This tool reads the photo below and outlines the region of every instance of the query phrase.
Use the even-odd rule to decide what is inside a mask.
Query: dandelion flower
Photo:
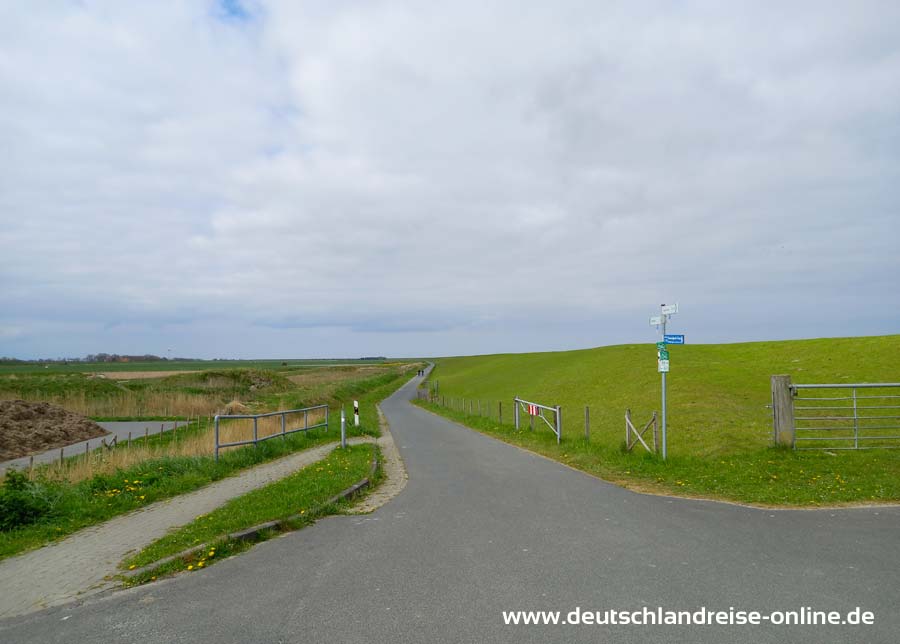
[[[135,569],[136,566],[133,564],[129,566],[129,570],[131,570]]]
[[[188,565],[187,568],[188,571],[193,570],[193,565]]]

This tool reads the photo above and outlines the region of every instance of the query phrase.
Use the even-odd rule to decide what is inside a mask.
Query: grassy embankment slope
[[[567,352],[483,356],[439,359],[431,377],[444,397],[491,401],[492,419],[483,418],[445,409],[439,411],[485,432],[536,451],[602,477],[638,489],[776,505],[834,505],[858,502],[900,501],[900,450],[797,452],[771,447],[770,375],[791,374],[794,383],[898,382],[897,356],[900,351],[900,336],[872,337],[712,345],[670,346],[671,364],[668,393],[668,462],[645,453],[639,445],[631,454],[623,453],[625,408],[631,408],[635,423],[642,425],[660,405],[660,380],[656,368],[655,344],[626,345]],[[512,398],[516,397],[563,406],[563,442],[558,448],[549,429],[515,432],[512,428]],[[584,441],[584,406],[590,406],[591,424],[590,442]],[[497,423],[497,401],[503,401],[504,425]]]

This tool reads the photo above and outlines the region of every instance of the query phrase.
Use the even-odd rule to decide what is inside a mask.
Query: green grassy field
[[[558,353],[516,354],[439,359],[431,376],[448,406],[462,399],[480,401],[491,410],[492,418],[472,418],[458,411],[439,410],[483,430],[608,478],[636,487],[767,504],[837,504],[862,501],[900,501],[900,450],[801,452],[771,448],[770,375],[791,374],[794,383],[897,382],[900,378],[894,359],[900,349],[900,336],[884,336],[738,344],[670,346],[671,362],[668,392],[668,463],[637,451],[623,455],[625,408],[630,408],[636,423],[644,424],[660,406],[660,379],[656,369],[655,344],[627,345]],[[558,448],[548,428],[515,433],[505,425],[512,422],[512,400],[514,396],[563,408],[563,444]],[[584,406],[590,406],[590,442],[584,440]],[[504,426],[497,423],[497,402],[504,403]]]

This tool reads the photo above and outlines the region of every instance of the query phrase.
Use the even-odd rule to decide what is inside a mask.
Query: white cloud
[[[897,310],[898,152],[900,141],[900,16],[893,3],[791,6],[543,3],[299,3],[255,3],[242,19],[210,4],[37,3],[2,10],[0,139],[6,152],[0,162],[0,275],[8,301],[0,326],[32,330],[1,338],[0,352],[36,355],[109,350],[144,352],[183,342],[199,354],[215,355],[231,333],[230,355],[427,353],[554,348],[643,338],[643,319],[661,299],[680,298],[699,340],[897,331]],[[818,320],[807,308],[822,304],[850,313]],[[741,310],[747,299],[767,305]]]

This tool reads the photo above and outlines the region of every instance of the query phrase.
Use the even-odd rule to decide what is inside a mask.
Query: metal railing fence
[[[279,411],[253,415],[216,415],[214,419],[215,429],[215,460],[218,461],[220,449],[251,444],[255,445],[272,438],[281,437],[285,440],[287,435],[298,432],[308,431],[320,427],[328,427],[330,407],[326,404],[304,408]],[[220,441],[220,421],[229,420],[253,420],[253,435],[252,439],[228,442],[224,443]],[[259,419],[272,417],[281,416],[281,431],[261,437],[258,434]],[[303,413],[303,426],[287,429],[287,415]],[[324,419],[310,426],[309,421],[310,412],[324,410]]]
[[[791,384],[793,399],[794,449],[849,449],[900,448],[900,383],[858,383],[854,384]]]

